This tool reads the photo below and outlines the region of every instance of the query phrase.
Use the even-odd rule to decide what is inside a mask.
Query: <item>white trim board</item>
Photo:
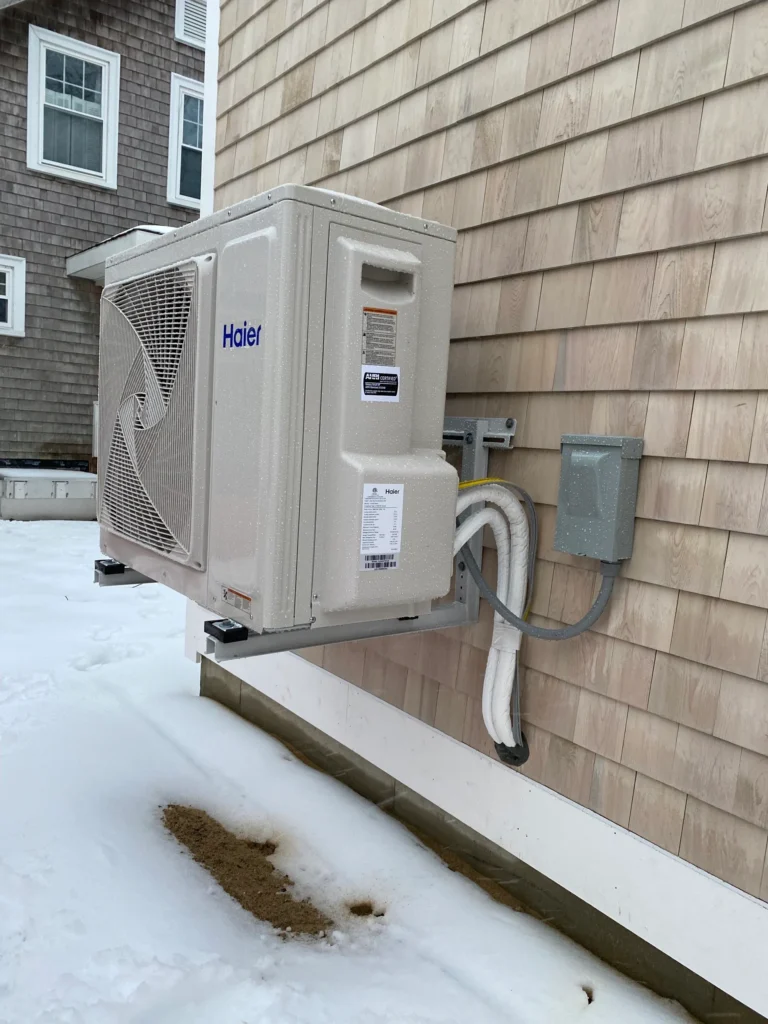
[[[208,216],[214,212],[215,148],[218,81],[220,6],[219,0],[207,0],[206,33],[204,84],[204,113],[202,169],[200,217]]]
[[[768,943],[768,906],[724,882],[444,734],[294,654],[274,654],[225,662],[223,667],[353,751],[705,979],[763,1015],[768,1016],[768,989],[765,960]],[[185,653],[192,658],[205,650],[204,620],[214,616],[188,601]]]

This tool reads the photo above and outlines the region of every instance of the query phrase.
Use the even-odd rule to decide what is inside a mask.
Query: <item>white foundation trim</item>
[[[391,706],[368,693],[291,653],[234,660],[224,664],[224,668],[367,760],[685,966],[761,1014],[768,1016],[768,985],[766,981],[766,951],[768,947],[768,905],[756,899]],[[205,650],[204,620],[215,616],[188,602],[186,652],[192,657]]]

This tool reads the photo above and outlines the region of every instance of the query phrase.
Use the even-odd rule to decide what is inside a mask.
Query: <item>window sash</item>
[[[179,176],[178,193],[181,198],[200,201],[201,192],[202,150],[182,145],[179,160]]]
[[[104,76],[104,67],[99,64],[81,57],[76,57],[52,46],[44,47],[43,61],[44,67],[44,100],[49,105],[68,110],[83,116],[91,116],[102,119],[102,95]]]
[[[103,123],[98,119],[83,118],[68,111],[46,106],[44,110],[43,125],[43,158],[46,162],[83,171],[102,174],[104,143]]]
[[[204,107],[203,84],[172,74],[171,101],[172,105],[169,143],[168,202],[194,208],[199,207],[201,197]]]
[[[12,293],[12,289],[11,272],[7,270],[0,270],[0,326],[8,326],[12,321],[11,297]]]
[[[199,200],[201,192],[203,109],[203,100],[187,91],[180,89],[180,147],[178,185],[178,195],[183,198]]]
[[[51,44],[42,43],[40,58],[40,151],[42,163],[75,170],[104,177],[106,137],[106,119],[104,115],[109,85],[109,67],[99,62],[74,55]],[[83,75],[83,93],[85,93],[86,66],[98,68],[100,72],[99,104],[101,112],[100,116],[48,101],[48,97],[49,65],[49,53],[62,57],[62,82],[65,86],[68,66],[82,65]]]

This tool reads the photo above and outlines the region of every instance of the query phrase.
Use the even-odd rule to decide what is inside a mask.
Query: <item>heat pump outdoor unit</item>
[[[455,243],[454,230],[323,190],[285,185],[115,257],[108,265],[102,301],[99,400],[99,515],[102,552],[135,571],[174,588],[206,608],[262,634],[303,629],[324,630],[362,622],[419,616],[450,590],[458,476],[441,452]]]

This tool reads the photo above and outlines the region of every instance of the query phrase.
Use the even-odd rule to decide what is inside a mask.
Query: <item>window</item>
[[[31,169],[109,188],[116,188],[120,55],[30,25],[29,33],[27,164]]]
[[[202,152],[203,144],[203,83],[172,74],[171,79],[171,100],[168,175],[168,201],[175,205],[180,205],[196,209],[200,209]]]
[[[25,319],[25,277],[26,261],[22,258],[0,255],[0,335],[20,337],[24,335]]]
[[[205,50],[206,36],[206,0],[176,0],[175,33],[176,39],[187,44]]]

